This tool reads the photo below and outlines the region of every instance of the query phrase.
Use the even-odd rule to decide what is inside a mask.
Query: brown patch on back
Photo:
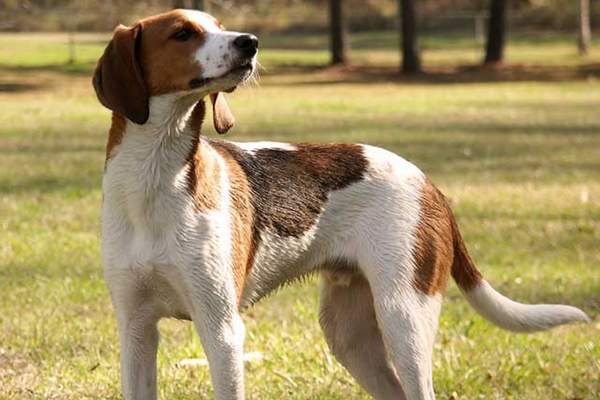
[[[230,208],[231,224],[232,246],[232,260],[234,276],[239,302],[244,286],[245,280],[253,262],[257,245],[256,239],[253,235],[253,228],[254,210],[251,201],[251,190],[246,175],[237,162],[233,159],[229,153],[218,149],[227,164],[230,188]]]
[[[424,184],[421,195],[420,203],[420,219],[416,233],[416,241],[414,253],[416,268],[414,283],[415,287],[422,292],[429,295],[442,292],[446,289],[448,277],[450,272],[461,289],[467,291],[478,284],[481,279],[481,275],[474,265],[469,256],[459,231],[454,217],[443,194],[427,179]]]
[[[198,130],[187,158],[188,172],[188,193],[193,197],[196,208],[201,211],[215,209],[218,207],[220,198],[220,170],[218,162],[212,153],[212,150],[208,144],[201,142]],[[192,112],[192,125],[197,124],[200,126],[204,117],[204,102],[199,102]]]
[[[127,123],[125,118],[119,114],[113,111],[112,115],[111,126],[109,130],[109,134],[106,148],[105,169],[108,162],[114,155],[113,153],[115,148],[122,142],[123,137],[125,133]]]
[[[456,221],[451,213],[451,222],[454,235],[454,246],[455,256],[451,271],[452,277],[460,288],[466,293],[480,284],[483,278],[481,273],[477,269],[467,250],[463,239],[458,228]]]
[[[367,165],[361,146],[349,144],[297,145],[297,150],[271,149],[259,149],[252,153],[245,151],[231,143],[218,141],[212,141],[213,146],[221,148],[230,153],[245,173],[251,186],[253,205],[256,211],[256,224],[258,230],[270,229],[279,235],[285,237],[291,236],[298,237],[312,227],[321,212],[330,192],[342,189],[349,185],[362,179]]]
[[[448,278],[453,261],[454,255],[452,226],[450,221],[451,215],[444,197],[430,181],[426,180],[422,190],[420,202],[420,218],[416,233],[416,241],[414,253],[416,268],[414,280],[414,285],[422,292],[431,295],[445,290]]]
[[[261,240],[261,233],[267,229],[282,237],[299,237],[314,225],[331,191],[338,190],[362,179],[367,163],[359,145],[298,145],[297,150],[261,149],[248,153],[231,142],[211,141],[212,146],[227,160],[231,175],[233,219],[234,224],[241,224],[233,229],[239,249],[234,248],[238,265],[237,274],[241,271],[247,276],[252,266],[256,252]]]
[[[227,165],[229,181],[232,245],[232,267],[239,301],[243,289],[246,276],[254,257],[255,247],[252,234],[253,209],[250,199],[250,189],[245,174],[238,163],[232,158],[231,154],[218,147],[213,149],[220,153]],[[214,150],[206,143],[198,145],[201,126],[205,116],[206,108],[204,101],[199,101],[193,109],[190,121],[191,128],[198,138],[193,148],[203,147],[192,154],[190,162],[195,166],[194,173],[195,178],[202,173],[201,168],[208,164],[218,167],[217,161],[214,155],[210,154],[203,158],[200,151],[209,152]],[[190,191],[198,208],[216,208],[217,203],[220,199],[220,177],[218,174],[211,179],[205,179],[206,183],[213,182],[199,188],[193,177],[190,178]],[[204,195],[199,191],[206,191]]]
[[[192,111],[189,122],[189,125],[193,133],[199,138],[201,134],[201,129],[206,113],[206,106],[204,100],[201,100],[197,102]]]

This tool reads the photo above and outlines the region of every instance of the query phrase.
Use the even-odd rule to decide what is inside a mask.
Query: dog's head
[[[215,128],[222,134],[233,125],[233,118],[222,93],[232,91],[241,83],[251,76],[256,66],[256,56],[258,49],[258,39],[253,35],[225,30],[215,18],[203,12],[187,10],[176,10],[144,19],[130,27],[118,26],[96,67],[93,82],[98,98],[103,105],[138,124],[145,124],[149,117],[149,101],[151,97],[174,93],[182,96],[197,95],[200,99],[209,94],[213,105]]]

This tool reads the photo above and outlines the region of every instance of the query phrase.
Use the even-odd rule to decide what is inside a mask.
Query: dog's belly
[[[261,232],[261,243],[257,250],[254,262],[245,283],[240,302],[240,307],[243,308],[254,303],[270,292],[283,285],[310,273],[315,267],[320,259],[319,252],[315,247],[316,226],[300,237],[282,237],[270,232]]]
[[[322,268],[329,268],[332,264],[336,269],[354,266],[357,254],[361,247],[361,237],[359,233],[364,222],[360,210],[366,207],[371,200],[369,183],[362,182],[342,190],[331,193],[321,213],[313,225],[300,236],[281,236],[271,231],[263,231],[253,264],[248,275],[240,301],[241,308],[250,305],[277,288]]]

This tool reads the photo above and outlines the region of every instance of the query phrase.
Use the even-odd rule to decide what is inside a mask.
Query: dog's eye
[[[173,39],[179,41],[186,41],[192,37],[194,33],[194,31],[188,28],[184,28],[174,33],[172,36]]]

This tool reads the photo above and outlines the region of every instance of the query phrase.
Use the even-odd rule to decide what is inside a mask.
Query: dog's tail
[[[543,304],[533,305],[518,303],[504,296],[498,292],[484,279],[474,264],[468,253],[454,217],[450,214],[453,233],[454,251],[454,260],[451,271],[452,276],[472,307],[487,320],[504,329],[519,332],[529,332],[543,330],[559,325],[577,321],[591,322],[589,318],[582,310],[571,306]]]

